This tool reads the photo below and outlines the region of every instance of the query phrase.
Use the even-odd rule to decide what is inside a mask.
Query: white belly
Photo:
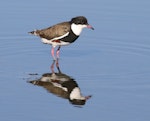
[[[42,38],[42,42],[45,44],[49,44],[53,46],[54,47],[59,46],[63,46],[71,44],[69,42],[59,41],[58,42],[53,40],[48,40],[44,38]]]

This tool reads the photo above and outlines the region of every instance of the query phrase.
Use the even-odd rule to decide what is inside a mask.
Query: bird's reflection
[[[54,60],[51,66],[51,71],[53,72],[49,73],[44,73],[41,78],[40,78],[36,80],[29,81],[29,83],[31,83],[35,85],[41,86],[47,90],[49,92],[63,98],[68,99],[71,104],[76,105],[84,105],[86,102],[91,96],[92,95],[87,96],[83,96],[81,93],[81,91],[76,81],[71,77],[70,76],[63,73],[61,71],[59,67],[59,64],[57,59],[55,62]],[[58,72],[55,72],[54,70],[54,66],[56,65]]]

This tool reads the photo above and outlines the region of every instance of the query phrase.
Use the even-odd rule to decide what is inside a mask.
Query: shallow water
[[[149,14],[150,10],[150,3],[148,0],[138,1],[133,0],[119,1],[120,0],[90,1],[80,0],[74,1],[55,1],[51,2],[47,0],[41,1],[23,1],[16,0],[12,3],[7,0],[0,2],[1,25],[0,40],[1,41],[0,48],[0,120],[5,121],[35,121],[47,120],[62,121],[67,120],[78,121],[98,121],[150,121],[149,111],[150,113],[150,98],[149,94],[150,90],[150,36],[149,32],[150,24],[150,18]],[[61,72],[73,78],[80,88],[83,95],[92,95],[85,105],[81,106],[72,105],[69,101],[49,92],[42,87],[33,85],[27,82],[29,81],[38,79],[45,73],[51,73],[52,71],[50,67],[53,62],[50,53],[50,46],[41,43],[39,38],[29,35],[28,32],[34,29],[41,29],[59,22],[69,20],[76,15],[83,15],[87,17],[90,23],[95,29],[94,31],[86,29],[83,32],[80,38],[74,43],[61,49],[61,57],[59,61],[59,65]],[[56,66],[53,70],[57,71]]]

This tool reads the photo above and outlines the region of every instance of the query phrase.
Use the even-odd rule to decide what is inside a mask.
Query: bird
[[[60,57],[59,56],[61,46],[69,45],[70,44],[74,42],[80,35],[84,27],[85,28],[89,28],[93,30],[95,29],[89,24],[88,25],[88,21],[86,17],[82,16],[78,16],[73,18],[69,21],[63,22],[50,26],[50,27],[39,30],[35,30],[30,32],[29,33],[37,36],[41,38],[41,41],[45,44],[47,44],[52,45],[51,54],[54,60],[55,60]],[[55,55],[55,47],[56,47],[58,46],[57,50],[56,51],[56,58]]]

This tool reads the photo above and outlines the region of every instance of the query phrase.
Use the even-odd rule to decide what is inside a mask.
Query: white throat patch
[[[87,25],[83,25],[79,24],[77,25],[73,23],[72,25],[71,23],[71,28],[74,34],[78,36],[81,34],[83,28],[87,27]]]
[[[85,100],[85,97],[82,96],[79,88],[77,87],[75,87],[70,94],[70,98],[71,100],[76,99]]]

